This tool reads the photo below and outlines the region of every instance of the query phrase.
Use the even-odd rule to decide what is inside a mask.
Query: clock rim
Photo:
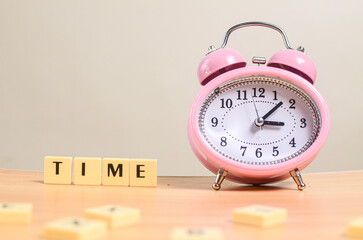
[[[312,162],[326,141],[329,132],[330,124],[330,116],[327,104],[321,95],[313,85],[303,78],[286,70],[270,67],[260,66],[258,67],[251,67],[233,70],[217,77],[204,86],[193,102],[189,117],[188,128],[188,132],[189,140],[194,152],[202,163],[210,170],[215,173],[220,167],[226,170],[233,175],[228,178],[236,181],[251,182],[255,183],[253,179],[268,178],[262,181],[266,182],[273,177],[279,181],[281,177],[287,178],[286,173],[296,168],[303,169]],[[308,149],[299,155],[285,162],[272,165],[250,165],[234,161],[216,152],[203,141],[203,137],[199,128],[198,119],[200,108],[206,98],[215,88],[224,83],[233,79],[259,75],[269,76],[292,82],[306,92],[316,104],[320,113],[321,121],[321,129],[316,139]]]

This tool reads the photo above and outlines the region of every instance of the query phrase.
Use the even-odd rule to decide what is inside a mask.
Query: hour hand
[[[268,112],[261,118],[266,119],[268,117],[280,107],[283,103],[282,101],[280,102],[276,105]]]
[[[267,125],[278,126],[284,126],[284,122],[274,121],[264,121],[263,125]]]

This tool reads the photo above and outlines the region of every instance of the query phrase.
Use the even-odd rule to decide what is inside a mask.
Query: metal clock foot
[[[303,181],[301,174],[298,168],[295,169],[291,171],[290,172],[291,177],[292,177],[297,185],[298,190],[302,191],[303,190],[304,190],[306,186],[304,182]]]
[[[228,173],[227,171],[221,168],[218,171],[215,182],[212,187],[213,187],[214,190],[219,190],[223,181],[227,175]]]

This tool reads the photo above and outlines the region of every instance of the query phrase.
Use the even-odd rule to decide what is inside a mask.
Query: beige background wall
[[[332,118],[331,133],[325,146],[315,161],[304,172],[319,172],[363,169],[362,147],[363,125],[362,76],[363,36],[362,32],[363,14],[363,1],[261,1],[130,1],[38,1],[0,0],[0,168],[42,170],[44,155],[159,158],[159,175],[205,175],[209,174],[192,153],[187,140],[186,127],[190,105],[201,87],[198,83],[196,75],[197,66],[211,44],[220,45],[228,28],[235,24],[246,21],[259,20],[270,22],[280,26],[286,31],[293,47],[304,46],[308,55],[315,61],[318,71],[316,86],[329,103]],[[240,50],[249,62],[253,55],[268,57],[284,47],[278,32],[263,28],[249,28],[238,31],[232,35],[228,47]]]

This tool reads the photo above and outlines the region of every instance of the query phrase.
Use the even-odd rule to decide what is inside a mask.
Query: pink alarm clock
[[[192,104],[188,125],[188,135],[191,146],[198,159],[211,171],[217,175],[213,187],[217,191],[225,178],[237,182],[253,184],[261,184],[279,181],[292,176],[299,190],[303,190],[305,186],[300,173],[317,155],[327,138],[330,125],[329,111],[326,102],[318,91],[313,85],[316,77],[316,69],[312,60],[304,54],[304,48],[300,47],[296,50],[291,47],[286,35],[282,29],[274,25],[262,22],[246,22],[232,27],[227,32],[222,46],[217,49],[211,46],[207,55],[201,62],[198,68],[198,78],[203,87]],[[256,66],[246,67],[246,61],[240,53],[232,49],[224,48],[227,43],[229,36],[233,31],[248,26],[259,26],[272,28],[281,34],[287,49],[280,51],[271,57],[266,66],[260,66],[266,64],[266,59],[262,57],[254,57],[252,61]]]

